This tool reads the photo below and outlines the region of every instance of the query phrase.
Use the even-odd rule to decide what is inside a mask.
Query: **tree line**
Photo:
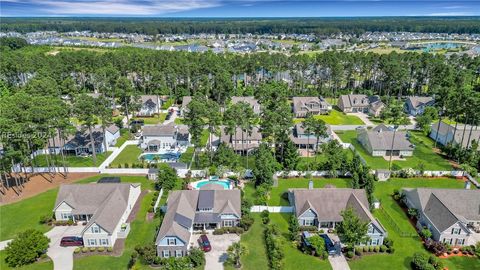
[[[338,33],[361,34],[368,31],[382,31],[391,32],[395,31],[441,33],[477,33],[480,26],[479,17],[398,17],[364,18],[355,17],[349,18],[267,18],[258,19],[220,18],[175,19],[169,18],[79,18],[2,18],[0,30],[4,32],[15,31],[23,33],[37,31],[56,31],[60,32],[79,31],[133,33],[139,33],[152,35],[161,34],[196,34],[200,33],[223,34],[243,34],[247,33],[258,34],[275,34],[279,33],[328,35]]]

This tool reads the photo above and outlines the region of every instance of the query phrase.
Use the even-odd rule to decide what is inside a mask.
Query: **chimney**
[[[313,180],[310,180],[309,183],[308,188],[309,190],[313,190],[314,187]]]

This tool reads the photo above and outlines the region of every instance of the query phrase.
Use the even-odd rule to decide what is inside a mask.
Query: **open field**
[[[327,115],[315,115],[314,117],[318,119],[322,119],[326,123],[332,125],[364,125],[365,123],[359,118],[357,116],[344,114],[344,113],[336,109],[334,109]],[[299,123],[304,121],[304,119],[302,118],[295,118],[294,121],[295,123]]]
[[[412,157],[406,157],[404,161],[393,161],[391,164],[399,166],[402,168],[417,168],[420,162],[424,164],[426,170],[451,170],[452,167],[448,161],[441,156],[435,153],[432,149],[434,144],[432,140],[419,132],[410,132],[411,136],[410,140],[415,146],[414,152]],[[341,132],[336,132],[337,134],[344,143],[352,143],[358,154],[364,158],[369,166],[373,169],[387,169],[389,162],[382,157],[374,157],[369,154],[357,140],[357,131],[345,131]]]

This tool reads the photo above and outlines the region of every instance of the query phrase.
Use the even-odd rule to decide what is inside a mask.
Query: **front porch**
[[[218,223],[194,223],[193,226],[193,230],[196,231],[210,230],[214,230],[218,228],[219,228]]]

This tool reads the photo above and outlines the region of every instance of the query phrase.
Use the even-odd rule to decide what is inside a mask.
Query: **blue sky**
[[[480,16],[480,0],[460,1],[432,0],[423,1],[401,0],[332,0],[328,1],[322,0],[292,0],[288,1],[274,0],[0,0],[0,16],[7,16],[131,16],[154,17],[342,17],[365,16]]]

